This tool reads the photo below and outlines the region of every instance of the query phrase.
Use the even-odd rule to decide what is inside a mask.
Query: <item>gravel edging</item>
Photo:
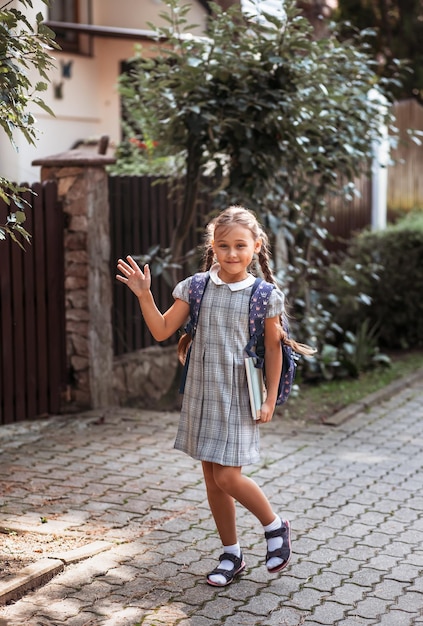
[[[19,599],[29,591],[31,591],[47,583],[55,576],[63,571],[65,566],[91,557],[99,553],[110,549],[113,545],[112,543],[99,540],[67,552],[58,553],[47,558],[42,559],[22,569],[19,575],[13,577],[9,580],[0,584],[0,606]]]

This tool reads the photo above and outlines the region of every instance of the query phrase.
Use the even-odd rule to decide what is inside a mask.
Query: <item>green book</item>
[[[266,398],[266,390],[263,377],[263,370],[255,367],[256,358],[252,357],[245,357],[245,364],[247,380],[252,416],[254,420],[260,419],[260,412],[262,405]]]

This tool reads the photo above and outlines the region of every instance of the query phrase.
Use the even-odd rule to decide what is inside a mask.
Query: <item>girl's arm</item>
[[[260,416],[260,422],[265,423],[272,419],[276,404],[278,389],[282,366],[282,352],[280,342],[280,318],[278,316],[265,319],[264,337],[265,347],[265,366],[266,374],[267,396],[266,400],[262,406]]]
[[[143,272],[131,256],[127,256],[128,264],[120,258],[118,262],[117,267],[121,274],[116,275],[117,280],[127,285],[137,297],[139,302],[143,317],[153,337],[158,341],[163,341],[167,339],[177,331],[184,323],[189,315],[189,304],[177,298],[173,304],[163,315],[158,309],[156,305],[152,294],[150,290],[151,284],[151,276],[149,266],[145,264]]]

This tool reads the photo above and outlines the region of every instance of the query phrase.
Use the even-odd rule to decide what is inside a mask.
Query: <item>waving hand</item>
[[[130,288],[137,297],[141,296],[144,293],[149,291],[151,286],[151,276],[149,266],[146,264],[142,270],[130,255],[127,258],[128,263],[121,259],[118,260],[117,269],[122,273],[116,275],[116,279],[125,284]]]

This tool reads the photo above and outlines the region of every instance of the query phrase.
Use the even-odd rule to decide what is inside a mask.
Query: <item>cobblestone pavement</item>
[[[1,626],[157,626],[161,625],[202,626],[257,626],[342,625],[423,626],[423,386],[420,381],[391,398],[355,415],[339,426],[297,424],[280,416],[262,428],[262,464],[247,469],[267,493],[276,510],[292,521],[294,554],[290,566],[279,575],[269,575],[264,565],[265,545],[261,527],[251,514],[238,507],[240,538],[247,566],[244,574],[224,590],[207,586],[204,575],[215,566],[221,548],[208,510],[199,464],[172,448],[179,415],[119,408],[1,428],[0,526],[13,526],[17,522],[37,530],[44,515],[53,533],[81,529],[112,544],[108,550],[66,567],[46,584],[26,593],[20,600],[0,608]]]

